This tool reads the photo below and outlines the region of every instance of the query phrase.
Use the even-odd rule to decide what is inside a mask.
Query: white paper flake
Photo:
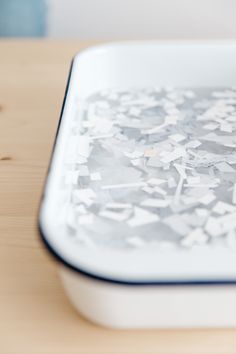
[[[175,188],[177,185],[176,180],[175,182],[174,176],[173,178],[172,176],[168,178],[168,187],[171,188]]]
[[[216,199],[215,195],[211,192],[208,193],[202,197],[197,200],[202,204],[207,205],[211,203]]]
[[[232,125],[226,122],[223,122],[222,124],[221,122],[220,129],[223,133],[224,132],[232,133],[233,129],[232,130]]]
[[[144,209],[143,208],[135,207],[134,210],[134,216],[130,219],[127,222],[130,227],[136,227],[152,223],[159,221],[159,216]]]
[[[125,220],[129,217],[129,213],[126,212],[128,211],[121,212],[117,212],[106,210],[104,210],[100,212],[99,215],[106,218],[116,221],[120,221],[120,222]]]
[[[215,122],[211,122],[203,126],[203,129],[210,130],[216,130],[219,126],[219,124]]]
[[[96,193],[90,188],[84,188],[86,189],[82,189],[74,190],[73,193],[73,199],[74,203],[82,202],[89,206],[93,203],[96,197]]]
[[[168,207],[168,206],[170,203],[170,201],[168,200],[159,199],[155,198],[147,198],[149,199],[145,199],[141,204],[142,206],[158,208],[164,208]]]
[[[176,133],[176,134],[169,135],[169,137],[172,141],[173,140],[178,143],[179,142],[180,142],[186,139],[186,137],[184,135]]]
[[[208,239],[208,237],[201,228],[197,228],[189,233],[186,237],[181,240],[181,244],[186,247],[191,247],[194,245],[202,245],[206,243]]]
[[[196,148],[200,146],[201,144],[202,143],[198,140],[190,140],[186,145],[185,143],[185,147],[188,148]]]
[[[190,228],[179,215],[175,214],[172,215],[164,219],[163,222],[169,226],[175,232],[176,232],[181,235],[184,236],[190,232],[191,230]]]
[[[236,206],[234,206],[230,204],[220,201],[219,200],[213,208],[212,211],[213,211],[218,214],[223,215],[226,213],[231,213],[236,211]]]
[[[153,186],[157,186],[162,184],[166,182],[166,181],[165,179],[157,178],[152,178],[148,180],[147,183]]]
[[[127,240],[127,244],[128,244],[136,248],[139,248],[144,246],[145,245],[145,241],[140,237],[136,236],[131,236],[133,237],[129,237]]]
[[[101,188],[105,190],[110,189],[115,189],[132,188],[137,188],[141,187],[146,186],[146,183],[144,182],[135,182],[133,183],[129,183],[115,184],[101,186],[103,187]]]
[[[184,148],[180,147],[176,147],[173,151],[167,154],[160,160],[164,163],[169,163],[178,159],[182,157],[186,156],[186,152]]]
[[[124,152],[124,155],[132,159],[137,159],[143,156],[144,153],[141,151],[136,150],[132,152]]]
[[[85,136],[80,136],[78,137],[78,141],[77,150],[79,155],[83,157],[88,158],[88,157],[90,153],[90,142],[89,137]]]
[[[179,174],[183,179],[187,178],[186,172],[185,171],[186,167],[182,165],[175,163],[172,165],[175,167]]]
[[[222,172],[227,173],[229,173],[236,172],[234,168],[233,168],[228,164],[225,162],[220,162],[216,164],[215,163],[215,167]]]

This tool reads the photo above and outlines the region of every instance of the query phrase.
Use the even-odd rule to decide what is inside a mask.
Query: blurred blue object
[[[0,37],[40,37],[46,35],[46,20],[47,8],[45,0],[0,0]]]

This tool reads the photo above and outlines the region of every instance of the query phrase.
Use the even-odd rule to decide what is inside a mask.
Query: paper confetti
[[[61,186],[64,194],[59,220],[60,228],[63,222],[67,233],[76,236],[70,239],[81,243],[85,247],[108,247],[126,249],[136,253],[136,249],[151,247],[155,244],[161,250],[179,247],[187,252],[193,247],[214,247],[218,240],[227,247],[236,248],[236,88],[196,88],[150,87],[125,90],[121,88],[103,90],[92,95],[82,104],[78,104],[78,113],[74,118],[65,153],[64,169]]]
[[[138,207],[134,207],[134,216],[130,219],[127,222],[130,227],[136,227],[152,223],[157,222],[159,219],[158,215],[147,211],[144,209]]]
[[[147,199],[143,201],[142,201],[141,205],[144,206],[148,207],[161,208],[166,208],[170,203],[170,201],[166,200],[159,199],[155,198],[149,198]]]

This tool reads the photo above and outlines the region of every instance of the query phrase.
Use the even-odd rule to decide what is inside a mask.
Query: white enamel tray
[[[151,42],[126,42],[106,44],[88,49],[76,55],[73,61],[60,120],[52,158],[40,208],[39,221],[39,229],[43,240],[50,252],[58,259],[61,277],[66,291],[74,306],[87,318],[101,325],[118,328],[193,327],[236,327],[236,262],[235,251],[220,247],[213,250],[208,248],[183,251],[162,252],[138,249],[134,252],[88,247],[75,247],[66,233],[58,228],[58,212],[57,197],[60,187],[64,154],[72,121],[78,112],[77,101],[82,105],[86,98],[96,92],[116,87],[130,88],[135,87],[165,86],[186,87],[231,87],[236,85],[236,42]]]

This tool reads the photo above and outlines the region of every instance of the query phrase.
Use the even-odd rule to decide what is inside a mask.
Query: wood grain
[[[101,328],[89,323],[78,315],[66,299],[57,275],[56,263],[49,257],[39,239],[36,229],[36,217],[40,197],[58,120],[71,59],[75,52],[93,43],[79,43],[40,41],[0,41],[0,246],[0,354],[31,354],[81,354],[152,354],[156,353],[167,354],[173,353],[187,354],[196,353],[219,354],[236,353],[236,330],[170,330],[118,331]]]

